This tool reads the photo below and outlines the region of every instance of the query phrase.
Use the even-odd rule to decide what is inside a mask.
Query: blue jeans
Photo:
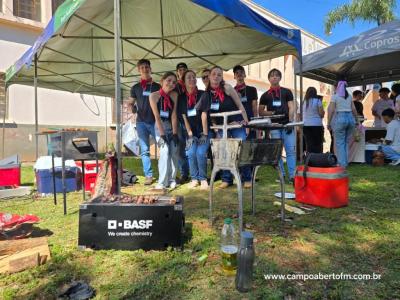
[[[154,139],[155,137],[155,124],[153,123],[137,122],[136,124],[136,128],[139,140],[140,150],[141,159],[142,159],[143,170],[145,177],[152,177],[153,175],[151,164],[150,153],[149,149],[150,147],[150,134]]]
[[[398,152],[395,150],[389,145],[382,145],[382,150],[385,156],[385,158],[389,159],[393,161],[396,161],[400,159],[400,152]]]
[[[207,179],[207,154],[209,146],[209,138],[205,144],[200,145],[197,143],[193,143],[191,147],[185,151],[188,158],[189,163],[190,175],[192,180],[197,180],[201,181]]]
[[[236,128],[228,130],[228,138],[235,138],[240,139],[244,141],[246,140],[246,132],[244,128]],[[240,170],[241,178],[243,182],[246,182],[251,181],[251,167],[241,167]],[[222,175],[222,180],[223,182],[227,182],[229,184],[233,184],[233,180],[231,172],[228,170],[223,170]],[[222,136],[222,131],[220,131],[218,135]]]
[[[175,144],[172,139],[172,128],[170,122],[166,121],[167,122],[163,122],[164,131],[167,139],[167,143],[160,147],[160,154],[159,158],[158,163],[159,176],[158,185],[165,187],[169,187],[171,183],[175,182],[176,178],[178,161],[178,148]],[[160,137],[158,129],[156,127],[156,139],[158,144]]]
[[[285,129],[279,129],[277,130],[272,130],[271,133],[271,138],[274,139],[282,139],[283,141],[284,148],[286,153],[286,159],[287,169],[288,167],[289,178],[294,178],[295,174],[296,166],[296,155],[295,146],[296,148],[295,139],[295,130],[294,128],[290,134],[287,133]],[[285,176],[285,171],[283,162],[282,158],[280,158],[279,163],[279,168],[280,168],[283,175]]]
[[[337,155],[339,165],[343,167],[347,167],[348,163],[348,154],[349,138],[353,133],[355,126],[355,121],[352,112],[337,112],[336,115],[334,127],[333,129]]]
[[[185,133],[186,131],[183,125],[179,123],[178,126],[178,135],[179,139],[178,152],[178,158],[179,158],[178,162],[179,170],[182,178],[183,177],[189,177],[189,167],[188,158],[185,150],[186,144],[186,139],[187,135]]]

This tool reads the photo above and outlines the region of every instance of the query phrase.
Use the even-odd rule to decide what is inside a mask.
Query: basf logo
[[[108,229],[110,230],[123,229],[149,229],[153,224],[153,220],[125,220],[121,221],[113,220],[108,220]]]

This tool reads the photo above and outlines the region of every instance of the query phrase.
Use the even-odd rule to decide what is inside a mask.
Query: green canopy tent
[[[160,77],[164,72],[174,70],[177,63],[184,60],[193,71],[214,65],[218,65],[227,70],[238,64],[249,64],[289,54],[301,57],[301,35],[299,30],[287,29],[273,24],[256,13],[238,0],[219,1],[215,0],[148,0],[144,1],[132,0],[99,0],[95,1],[77,0],[66,0],[58,9],[42,34],[31,48],[12,66],[6,71],[6,85],[19,84],[35,86],[35,111],[36,129],[38,128],[37,111],[37,87],[87,94],[115,97],[116,103],[117,138],[116,147],[120,164],[120,134],[121,96],[128,95],[133,82],[139,79],[135,64],[139,59],[146,58],[151,61],[154,78]]]

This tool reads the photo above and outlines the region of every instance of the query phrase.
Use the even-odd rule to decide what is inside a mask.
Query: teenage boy
[[[204,85],[204,90],[206,90],[209,83],[209,79],[210,71],[209,69],[203,69],[201,74],[201,78]]]
[[[288,89],[280,86],[280,82],[282,75],[278,69],[272,69],[268,74],[268,79],[270,83],[270,89],[262,95],[260,99],[259,112],[259,116],[283,115],[283,117],[274,120],[275,123],[279,123],[284,125],[290,122],[293,122],[294,116],[294,104],[292,92]],[[293,183],[295,174],[296,163],[295,142],[295,132],[291,127],[286,129],[271,130],[271,138],[278,139],[282,139],[283,141],[286,154],[286,161],[289,173],[289,183]],[[285,172],[282,159],[282,157],[279,162],[279,166],[285,177]]]
[[[353,95],[353,99],[354,105],[356,109],[357,113],[358,116],[364,118],[363,110],[363,106],[362,102],[363,98],[363,94],[362,91],[358,90],[355,90],[352,95]]]
[[[382,112],[382,117],[383,121],[387,124],[387,131],[384,143],[385,145],[382,146],[382,150],[384,153],[386,158],[392,160],[391,165],[400,165],[400,120],[394,119],[395,114],[394,110],[389,108]]]
[[[151,165],[150,152],[149,150],[150,146],[150,135],[155,139],[155,119],[149,103],[149,95],[153,92],[160,90],[160,85],[152,80],[151,73],[151,65],[149,60],[145,59],[140,59],[137,64],[137,68],[140,75],[140,81],[131,88],[130,98],[133,110],[137,112],[136,124],[136,128],[139,139],[140,151],[145,179],[144,185],[151,185],[153,181],[153,173]]]
[[[257,89],[254,87],[246,85],[245,80],[246,76],[245,69],[240,65],[236,65],[233,69],[234,77],[236,84],[235,89],[239,95],[239,96],[248,116],[249,120],[253,117],[258,117],[258,106],[257,99],[258,101]]]
[[[185,125],[181,115],[177,118],[179,123],[178,130],[179,141],[178,152],[178,165],[181,177],[180,176],[179,183],[182,184],[189,181],[189,167],[188,158],[186,155],[185,146],[186,148]],[[176,65],[176,73],[178,81],[176,87],[175,91],[178,93],[178,97],[186,92],[185,84],[183,80],[183,75],[188,69],[187,63],[181,62]]]

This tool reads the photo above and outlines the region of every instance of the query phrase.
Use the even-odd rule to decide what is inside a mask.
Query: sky
[[[376,23],[361,22],[357,22],[354,27],[349,23],[340,24],[334,27],[330,36],[326,36],[324,32],[324,18],[329,11],[340,5],[351,2],[348,0],[253,0],[253,1],[294,24],[332,44],[339,42],[369,29],[376,27]],[[400,0],[397,0],[397,6],[394,14],[399,18],[400,16]]]

